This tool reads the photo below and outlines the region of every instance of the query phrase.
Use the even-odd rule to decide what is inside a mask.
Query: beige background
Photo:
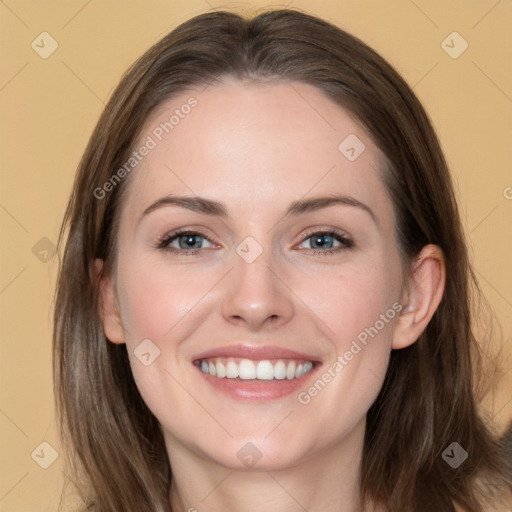
[[[39,444],[46,441],[60,454],[55,427],[51,375],[51,302],[57,266],[55,260],[44,261],[50,256],[78,162],[90,134],[109,95],[127,66],[154,42],[178,24],[196,14],[222,7],[244,12],[279,3],[262,2],[168,1],[40,1],[4,0],[0,2],[2,65],[0,73],[1,159],[0,220],[2,243],[0,283],[1,325],[0,372],[0,512],[52,511],[57,505],[62,475],[62,455],[45,470],[37,464],[50,463],[50,449]],[[506,389],[511,387],[512,321],[512,165],[512,2],[507,0],[455,1],[397,0],[393,1],[295,0],[287,4],[324,17],[366,41],[394,64],[422,99],[439,134],[459,190],[461,209],[475,264],[483,288],[502,325],[505,342],[503,358],[506,375],[494,400],[486,401],[501,426],[512,416],[512,403]],[[51,49],[49,36],[38,36],[46,31],[58,42],[58,49],[45,60],[31,47],[32,41],[40,53]],[[452,58],[445,49],[456,55],[466,40],[469,46],[458,58]],[[448,35],[455,31],[464,39]]]

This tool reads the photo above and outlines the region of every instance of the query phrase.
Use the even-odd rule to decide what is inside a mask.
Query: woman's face
[[[268,470],[289,467],[341,448],[364,430],[365,415],[382,386],[402,299],[402,267],[395,234],[393,206],[379,175],[385,159],[361,126],[344,110],[307,84],[279,82],[259,84],[232,81],[179,95],[161,106],[146,124],[136,146],[139,159],[131,175],[121,212],[114,280],[106,282],[105,304],[114,295],[122,329],[105,322],[105,332],[112,342],[126,342],[134,377],[144,400],[162,426],[170,456],[191,453],[230,468],[257,467]]]

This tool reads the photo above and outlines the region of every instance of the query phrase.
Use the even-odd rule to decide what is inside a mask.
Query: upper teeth
[[[273,361],[267,360],[254,361],[249,359],[240,359],[240,360],[221,358],[214,358],[216,359],[200,360],[200,366],[202,371],[207,374],[221,378],[238,378],[246,380],[252,379],[265,380],[271,380],[275,379],[280,380],[286,379],[291,380],[302,376],[310,372],[313,367],[312,361],[277,360]]]

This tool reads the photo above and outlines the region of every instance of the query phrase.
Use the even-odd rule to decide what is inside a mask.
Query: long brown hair
[[[477,411],[475,395],[475,368],[480,350],[472,330],[471,298],[478,290],[470,265],[450,176],[434,130],[424,110],[408,85],[384,59],[355,37],[318,18],[293,10],[274,10],[249,19],[225,11],[199,15],[176,28],[146,52],[126,73],[104,110],[82,158],[59,236],[63,251],[55,305],[54,350],[54,384],[62,438],[69,457],[69,477],[79,489],[87,510],[106,511],[170,512],[169,489],[172,475],[159,424],[140,397],[131,372],[125,346],[111,343],[105,337],[98,311],[98,280],[92,270],[94,258],[105,260],[104,272],[110,272],[114,264],[119,207],[129,176],[99,198],[95,194],[128,159],[143,125],[155,108],[174,95],[228,76],[243,80],[274,80],[299,81],[313,85],[338,104],[351,112],[366,128],[387,159],[386,168],[381,170],[395,209],[399,247],[406,262],[412,262],[422,247],[431,243],[440,246],[445,256],[447,279],[443,301],[422,336],[409,348],[393,351],[383,388],[369,411],[360,480],[363,497],[386,510],[404,512],[453,511],[455,503],[467,512],[478,512],[497,486],[510,487],[510,469],[499,443]],[[468,459],[455,470],[443,459],[442,452],[455,441],[469,454]]]

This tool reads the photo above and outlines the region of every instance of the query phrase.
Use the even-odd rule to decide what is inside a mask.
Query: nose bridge
[[[252,296],[256,299],[268,301],[268,296],[276,285],[276,279],[275,274],[271,271],[273,260],[269,250],[266,253],[259,256],[256,260],[249,263],[241,258],[236,261],[233,275],[235,282],[235,287],[238,293],[243,295]]]
[[[293,314],[294,309],[290,292],[277,277],[274,268],[276,259],[271,248],[264,248],[249,236],[237,247],[234,262],[234,267],[229,276],[229,281],[226,292],[223,298],[222,311],[224,318],[231,322],[244,323],[253,330],[261,328],[267,321],[276,324],[283,324],[289,321]]]

